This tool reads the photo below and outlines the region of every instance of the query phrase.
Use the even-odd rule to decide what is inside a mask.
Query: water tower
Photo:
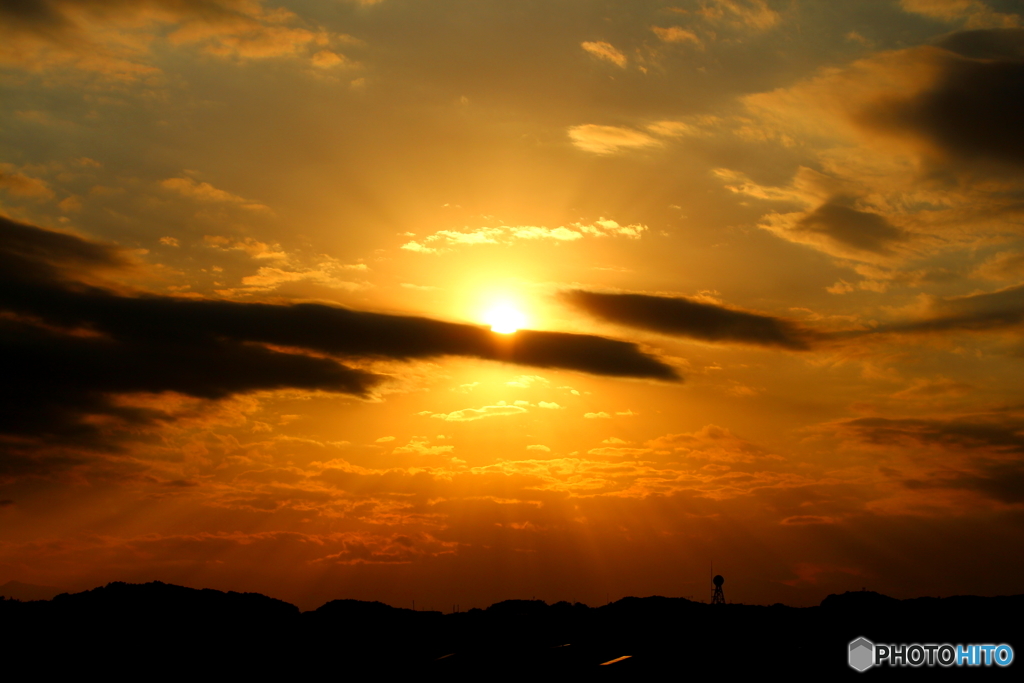
[[[724,583],[724,577],[720,575],[716,575],[713,579],[713,583],[715,587],[712,598],[711,604],[725,604],[725,600],[722,586]]]

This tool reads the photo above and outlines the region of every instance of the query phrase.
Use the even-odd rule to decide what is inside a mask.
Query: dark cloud
[[[176,15],[202,18],[210,21],[244,15],[243,10],[247,8],[244,0],[150,0],[146,3],[135,0],[0,0],[0,16],[34,29],[48,29],[71,26],[75,23],[73,17],[84,12],[99,18],[108,18],[118,14],[133,15],[154,7]]]
[[[1021,47],[1024,30],[1004,30],[974,31],[947,37],[941,45],[960,54],[942,62],[942,74],[930,89],[905,99],[882,101],[865,114],[865,121],[873,125],[910,132],[927,138],[942,152],[956,160],[995,162],[1016,167],[1024,166],[1024,135],[1020,123],[1024,118],[1024,57]]]
[[[856,433],[861,440],[879,445],[894,445],[910,441],[920,445],[934,445],[967,449],[985,449],[992,452],[1024,455],[1024,421],[1010,416],[996,415],[984,417],[955,419],[895,419],[875,417],[851,420],[843,423],[844,428]]]
[[[955,471],[946,470],[938,471],[928,478],[908,479],[903,481],[904,485],[912,489],[941,488],[974,490],[985,496],[1004,503],[1015,504],[1024,503],[1024,420],[1012,415],[990,415],[976,417],[945,419],[910,419],[864,418],[844,422],[843,427],[861,440],[874,445],[900,447],[911,446],[939,448],[963,453],[968,460]]]
[[[572,369],[601,375],[626,376],[667,380],[679,380],[674,370],[655,359],[639,352],[635,344],[589,335],[522,330],[510,340],[510,349],[503,350],[500,338],[496,352],[491,356],[484,356],[532,366]],[[492,347],[494,340],[493,334],[490,339]]]
[[[812,340],[820,335],[789,321],[774,317],[727,308],[719,305],[686,299],[636,294],[614,294],[598,293],[581,290],[572,290],[561,294],[566,301],[601,319],[622,325],[709,341],[734,342],[799,350],[808,349]]]
[[[1016,286],[993,292],[940,300],[933,304],[931,316],[922,320],[892,324],[876,328],[874,332],[941,332],[958,330],[971,331],[995,330],[1016,327],[1024,323],[1024,286]]]
[[[991,498],[1005,503],[1014,504],[1024,503],[1024,462],[994,464],[985,467],[980,474],[961,474],[952,481],[950,486],[954,488],[960,488],[978,491]]]
[[[126,267],[129,262],[116,246],[87,241],[72,235],[44,230],[0,216],[0,279],[13,285],[30,282],[38,284],[69,281],[75,278],[76,273],[98,269]]]
[[[906,240],[908,233],[892,225],[889,221],[879,214],[857,210],[848,206],[842,198],[836,198],[820,206],[812,212],[799,220],[795,229],[824,235],[841,244],[859,250],[881,254],[890,253],[890,243]]]
[[[0,395],[0,433],[13,437],[36,437],[59,443],[100,444],[104,431],[85,416],[106,415],[124,424],[145,423],[167,418],[159,412],[119,406],[110,397],[123,393],[171,391],[212,400],[247,391],[288,388],[366,395],[383,377],[342,364],[344,359],[410,359],[457,355],[608,375],[677,380],[672,368],[641,352],[636,345],[594,336],[525,331],[507,337],[480,327],[421,318],[362,312],[321,305],[277,305],[174,298],[147,295],[127,296],[76,279],[84,270],[125,266],[127,261],[118,248],[0,218],[0,369],[5,379]],[[299,350],[328,354],[334,358],[309,355]]]
[[[240,341],[186,334],[184,338],[85,336],[54,331],[21,321],[4,320],[0,322],[0,366],[6,380],[2,391],[3,409],[0,413],[0,433],[24,435],[40,435],[78,441],[98,436],[100,428],[77,419],[86,414],[107,414],[129,423],[143,423],[161,417],[158,413],[116,406],[108,397],[120,393],[173,391],[204,398],[221,398],[231,394],[262,389],[295,388],[341,392],[364,396],[379,378],[368,372],[346,367],[332,360],[294,353],[283,353]]]
[[[114,297],[88,292],[64,294],[56,302],[41,298],[33,301],[32,312],[62,326],[92,325],[116,337],[158,343],[204,342],[214,339],[297,347],[344,357],[371,357],[407,360],[453,354],[544,367],[572,369],[602,375],[678,379],[671,368],[639,351],[635,344],[587,335],[522,330],[511,337],[499,336],[481,326],[451,323],[426,318],[365,312],[315,304],[279,305],[154,297]]]
[[[938,42],[938,46],[967,58],[989,60],[1024,59],[1024,29],[1018,28],[1006,28],[964,31],[948,35]]]
[[[61,15],[55,8],[53,3],[43,0],[0,0],[0,15],[8,19],[30,24],[54,25],[63,23]]]

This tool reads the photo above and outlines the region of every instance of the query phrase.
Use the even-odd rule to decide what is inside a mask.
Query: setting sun
[[[491,326],[492,331],[503,334],[510,334],[515,332],[525,324],[526,320],[525,316],[518,310],[507,304],[502,304],[492,308],[484,315],[484,321]]]

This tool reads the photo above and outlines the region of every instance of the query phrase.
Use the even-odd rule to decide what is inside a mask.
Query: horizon
[[[517,596],[594,605],[629,595],[711,597],[711,576],[722,573],[729,602],[801,607],[862,587],[892,597],[1024,594],[1024,440],[1024,9],[1017,0],[703,0],[551,3],[538,0],[38,0],[0,4],[0,580],[82,590],[116,581],[165,583],[268,595],[296,605],[321,604],[332,595],[396,605],[488,605]]]
[[[79,591],[62,591],[49,598],[18,598],[0,592],[0,599],[20,601],[49,601],[61,595],[73,595],[107,589],[113,586],[145,587],[155,585],[186,589],[200,592],[212,590],[224,594],[232,592],[248,595],[257,595],[297,607],[302,613],[315,611],[320,607],[333,602],[358,602],[372,604],[380,604],[392,609],[450,614],[456,614],[477,610],[485,611],[494,606],[509,603],[540,603],[550,607],[562,604],[590,609],[597,609],[626,600],[646,600],[650,599],[681,600],[695,604],[713,605],[710,599],[703,600],[693,596],[649,595],[645,596],[625,595],[601,604],[594,605],[566,600],[548,601],[537,598],[506,598],[482,607],[476,605],[465,608],[458,603],[452,603],[448,609],[417,605],[397,605],[378,600],[362,600],[344,597],[336,597],[314,607],[305,607],[291,603],[274,596],[256,592],[221,591],[207,587],[186,586],[155,580],[143,583],[116,581]],[[855,594],[878,596],[900,602],[922,600],[943,600],[947,598],[962,598],[993,599],[1021,597],[1021,594],[988,596],[965,594],[944,597],[920,596],[901,599],[865,589],[846,591],[840,594],[829,594],[818,605],[796,606],[779,603],[768,604],[735,602],[727,599],[724,604],[753,607],[784,607],[794,609],[806,609],[821,606],[828,598],[839,597]],[[55,587],[27,584],[13,580],[0,585],[0,591],[14,583],[17,589],[38,589],[61,590]]]

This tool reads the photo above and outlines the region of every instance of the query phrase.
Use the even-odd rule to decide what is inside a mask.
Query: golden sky
[[[598,603],[628,595],[708,596],[712,561],[732,601],[813,605],[829,593],[866,587],[898,597],[1023,592],[1024,480],[1024,6],[1008,0],[778,0],[515,0],[2,0],[0,9],[0,311],[5,380],[0,428],[0,578],[81,590],[117,579],[262,592],[309,608],[340,597],[462,609],[520,597]]]

